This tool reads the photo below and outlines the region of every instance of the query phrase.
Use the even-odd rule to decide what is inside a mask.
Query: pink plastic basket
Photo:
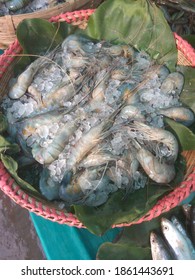
[[[80,228],[85,227],[77,218],[74,214],[63,211],[56,210],[56,208],[48,205],[49,204],[40,201],[24,192],[11,176],[4,166],[2,162],[0,162],[0,187],[3,192],[18,204],[32,212],[49,220],[57,222],[61,224],[66,224],[70,226],[74,226]],[[121,227],[144,222],[144,221],[148,221],[177,206],[193,192],[195,191],[195,151],[190,151],[183,154],[187,161],[187,173],[184,181],[171,192],[160,200],[157,203],[149,212],[136,222],[119,224],[113,225],[113,227]],[[0,85],[2,91],[5,91],[8,82],[12,74],[10,70],[13,66],[16,59],[15,55],[20,54],[22,50],[17,40],[4,52],[4,53],[0,58]],[[195,50],[184,40],[176,34],[174,34],[178,51],[178,64],[182,65],[195,66]],[[94,10],[81,10],[79,11],[71,12],[54,17],[49,20],[52,22],[65,21],[71,24],[74,23],[78,24],[87,22],[91,14],[93,14]]]

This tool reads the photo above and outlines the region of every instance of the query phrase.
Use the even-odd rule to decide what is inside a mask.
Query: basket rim
[[[77,10],[86,9],[93,9],[97,7],[101,4],[103,0],[69,0],[63,3],[59,3],[56,5],[52,7],[48,7],[47,9],[35,10],[37,11],[27,13],[10,15],[11,14],[0,16],[0,23],[1,27],[0,32],[0,48],[2,49],[6,49],[16,38],[16,30],[18,25],[21,21],[25,19],[40,18],[47,20],[48,20],[52,17],[69,12]]]
[[[0,160],[0,189],[13,200],[13,201],[29,211],[30,211],[49,220],[63,224],[80,228],[85,228],[85,225],[81,222],[78,219],[74,214],[61,210],[57,210],[53,207],[49,207],[43,203],[37,200],[31,196],[25,193],[12,177],[10,173],[6,169],[2,162]],[[160,200],[142,217],[136,221],[124,223],[116,224],[111,227],[123,227],[148,221],[175,207],[179,204],[190,195],[190,193],[195,191],[195,165],[193,169],[186,179],[176,188],[167,195]],[[59,15],[55,17],[50,18],[50,22],[64,21],[71,23],[78,20],[89,20],[90,15],[94,13],[95,9],[89,9],[85,10],[81,10],[67,13]],[[0,66],[3,66],[2,70],[0,70],[0,78],[4,75],[8,66],[12,63],[14,59],[14,55],[20,53],[22,49],[17,39],[9,46],[9,47],[0,58]],[[188,54],[192,54],[189,56],[193,59],[193,63],[191,66],[195,67],[195,51],[190,44],[175,33],[174,34],[178,50],[183,51]]]

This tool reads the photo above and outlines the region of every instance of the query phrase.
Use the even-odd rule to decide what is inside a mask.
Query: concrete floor
[[[0,243],[0,260],[44,260],[45,258],[39,239],[37,235],[33,224],[30,218],[29,213],[27,210],[21,207],[14,202],[8,197],[0,190]]]

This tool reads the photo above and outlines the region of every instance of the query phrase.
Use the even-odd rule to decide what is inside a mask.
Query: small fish
[[[164,241],[161,237],[161,236],[154,232],[151,232],[150,235],[150,241],[151,247],[152,259],[155,260],[171,260],[172,258],[172,257]]]
[[[174,216],[172,216],[171,219],[171,221],[176,228],[180,231],[185,238],[192,253],[194,257],[195,260],[195,249],[192,242],[189,237],[184,227],[180,221]]]
[[[179,230],[174,226],[172,222],[165,218],[162,218],[161,221],[161,226],[163,234],[174,254],[177,260],[193,260],[193,256],[188,244],[185,238]]]

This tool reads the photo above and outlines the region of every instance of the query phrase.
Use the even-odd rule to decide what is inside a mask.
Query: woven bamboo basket
[[[40,18],[48,20],[52,17],[57,15],[67,13],[65,12],[70,12],[83,9],[92,9],[96,8],[101,4],[102,0],[67,0],[67,2],[62,4],[57,5],[53,7],[35,12],[26,14],[10,15],[8,15],[0,17],[0,49],[6,49],[16,38],[16,29],[18,25],[23,19]]]
[[[48,202],[42,202],[24,192],[11,176],[0,160],[0,189],[16,203],[32,212],[49,220],[57,222],[61,224],[66,224],[70,226],[74,226],[80,228],[85,227],[77,218],[74,214],[64,211],[66,210],[61,211],[57,210],[52,204],[48,207]],[[180,185],[167,195],[157,202],[155,206],[145,215],[137,221],[130,223],[116,224],[112,227],[120,227],[129,226],[132,224],[136,224],[153,219],[177,206],[193,192],[195,191],[195,151],[189,151],[182,154],[186,158],[187,164],[187,169],[184,180]],[[0,68],[1,70],[0,75],[1,97],[7,92],[8,84],[10,78],[13,74],[13,67],[17,60],[16,55],[21,53],[22,50],[17,40],[0,56]],[[190,66],[195,66],[195,50],[184,40],[175,34],[175,38],[178,51],[178,64]],[[87,21],[90,16],[95,10],[82,10],[64,14],[50,18],[51,22],[65,21],[69,23],[79,24]]]

